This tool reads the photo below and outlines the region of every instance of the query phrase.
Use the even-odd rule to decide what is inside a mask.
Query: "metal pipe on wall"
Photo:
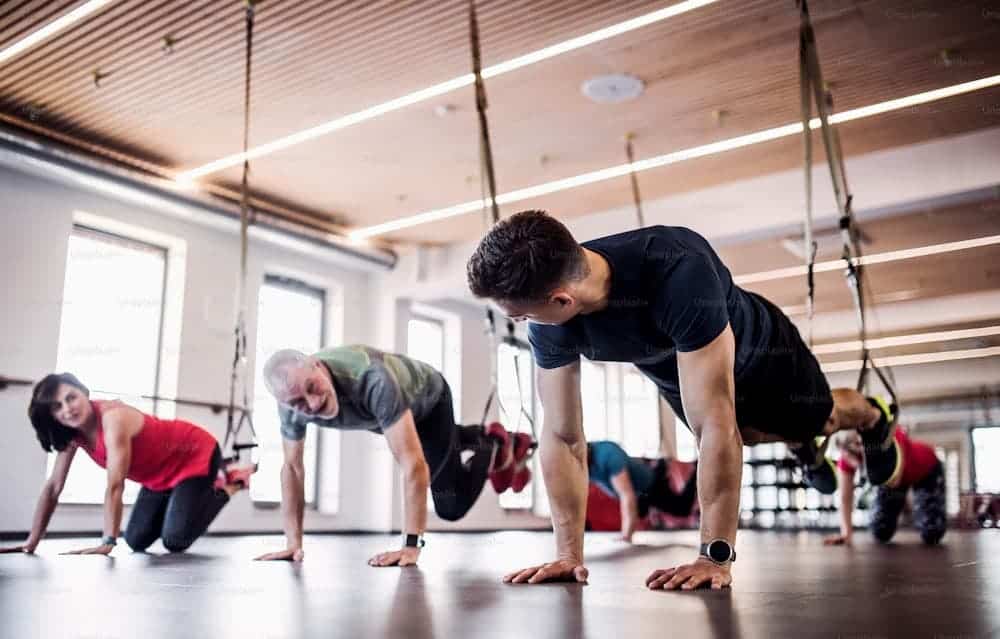
[[[218,228],[238,231],[239,203],[209,191],[219,189],[184,189],[170,179],[78,150],[68,145],[30,134],[9,125],[0,124],[0,164],[9,168],[66,184],[79,186],[176,216]],[[375,245],[363,246],[332,230],[324,230],[322,219],[311,226],[290,219],[291,211],[285,214],[256,201],[253,206],[256,217],[254,234],[260,239],[287,248],[327,252],[337,259],[355,267],[390,270],[396,266],[398,258],[395,252],[385,247]],[[300,220],[309,217],[300,213],[294,216]]]

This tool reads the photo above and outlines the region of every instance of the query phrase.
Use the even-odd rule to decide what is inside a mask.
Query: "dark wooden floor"
[[[202,539],[185,555],[158,554],[134,555],[122,546],[110,557],[57,555],[59,551],[81,546],[81,540],[44,541],[37,556],[0,555],[0,636],[13,638],[64,637],[127,639],[337,637],[475,638],[492,637],[635,639],[641,637],[702,637],[874,639],[884,637],[963,639],[1000,636],[1000,531],[949,532],[943,548],[923,548],[914,534],[905,531],[891,547],[875,547],[863,533],[855,549],[823,548],[819,533],[740,532],[734,589],[722,592],[668,593],[647,591],[642,584],[649,570],[689,559],[694,553],[695,532],[638,534],[639,545],[627,547],[606,533],[588,536],[590,585],[511,586],[500,583],[501,573],[547,559],[553,542],[550,533],[430,534],[419,569],[368,568],[366,557],[396,544],[396,536],[316,536],[308,538],[305,564],[253,563],[250,557],[280,545],[279,537],[216,537]]]

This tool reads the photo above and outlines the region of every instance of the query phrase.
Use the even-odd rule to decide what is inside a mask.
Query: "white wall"
[[[7,275],[0,301],[0,374],[37,380],[55,367],[67,244],[76,210],[181,239],[186,245],[186,277],[182,300],[181,332],[177,356],[177,396],[223,401],[228,395],[239,249],[237,235],[85,191],[0,167],[0,270]],[[391,460],[386,461],[382,439],[362,433],[348,433],[342,440],[342,462],[327,459],[320,472],[340,474],[339,514],[306,513],[307,530],[365,529],[388,530],[391,518]],[[370,274],[351,270],[315,255],[308,256],[255,239],[250,246],[248,322],[249,352],[254,353],[256,291],[266,271],[300,274],[317,284],[340,284],[344,309],[342,325],[334,328],[346,342],[366,342],[372,337],[367,319],[371,311]],[[25,414],[31,389],[17,386],[0,392],[0,416],[5,424],[4,463],[0,465],[0,481],[5,495],[0,503],[0,531],[27,531],[40,486],[45,478],[46,460]],[[255,508],[243,492],[223,511],[212,530],[280,530],[280,512]],[[98,530],[101,525],[99,506],[64,506],[56,511],[50,530]],[[203,425],[221,439],[225,431],[225,418],[194,408],[178,408],[177,416]],[[261,468],[260,473],[278,473],[278,468]]]

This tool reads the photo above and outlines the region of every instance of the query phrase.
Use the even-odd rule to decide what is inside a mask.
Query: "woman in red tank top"
[[[939,543],[946,530],[946,498],[943,468],[932,446],[909,436],[897,423],[893,436],[897,452],[897,467],[888,482],[877,486],[869,517],[869,529],[877,541],[888,544],[896,532],[899,517],[904,508],[908,491],[913,490],[913,522],[925,544],[932,545]],[[856,470],[864,466],[864,450],[861,439],[856,431],[840,431],[833,438],[842,453],[837,464],[841,499],[841,534],[828,537],[824,540],[827,545],[851,545],[853,536],[854,482]]]
[[[104,505],[104,538],[99,546],[75,551],[70,554],[109,554],[114,547],[120,531],[124,480],[128,478],[142,485],[124,534],[125,540],[134,551],[143,551],[159,538],[170,553],[183,551],[202,535],[233,494],[248,484],[251,469],[246,467],[222,470],[222,456],[215,438],[199,426],[179,420],[161,420],[118,401],[91,401],[87,388],[72,374],[48,375],[35,386],[28,414],[42,448],[58,452],[53,471],[44,486],[36,509],[30,536],[24,545],[2,550],[32,553],[43,535],[56,505],[76,452],[81,447],[98,465],[107,470],[107,486]]]

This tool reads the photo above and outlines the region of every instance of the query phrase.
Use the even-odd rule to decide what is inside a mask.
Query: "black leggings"
[[[446,384],[441,398],[429,414],[416,424],[423,451],[431,473],[431,489],[435,512],[443,519],[453,522],[461,519],[471,508],[479,497],[485,483],[497,442],[486,434],[481,426],[464,426],[455,424],[451,391]],[[472,454],[464,464],[461,458],[462,451],[470,451]]]
[[[924,543],[931,545],[938,543],[945,534],[947,522],[945,482],[943,469],[940,461],[927,476],[913,485],[913,523],[918,530]],[[879,542],[887,543],[895,535],[899,516],[905,506],[907,487],[893,488],[882,485],[877,488],[872,508],[870,528],[872,533]]]
[[[648,513],[648,509],[652,507],[665,513],[679,517],[685,517],[690,515],[696,498],[697,484],[697,465],[680,493],[675,493],[671,487],[667,473],[667,463],[666,459],[660,459],[654,467],[655,479],[648,491],[637,494],[639,513],[644,518]]]
[[[195,540],[202,535],[229,500],[226,491],[214,489],[214,484],[218,471],[222,464],[222,455],[217,445],[211,459],[208,474],[186,479],[172,489],[165,491],[154,491],[144,487],[140,491],[132,511],[124,536],[127,543],[136,552],[143,552],[159,538],[169,552],[182,552],[192,545]]]

